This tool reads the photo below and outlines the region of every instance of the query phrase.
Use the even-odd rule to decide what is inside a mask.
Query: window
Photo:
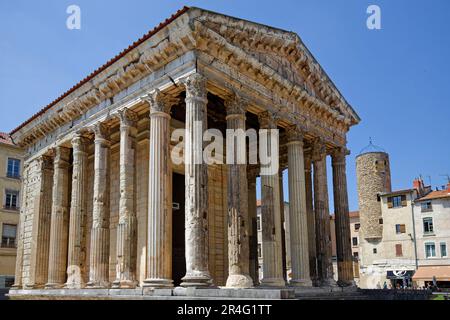
[[[357,258],[359,257],[359,253],[358,252],[354,252],[353,254],[354,258],[358,259]]]
[[[400,195],[398,196],[388,197],[388,208],[394,208],[403,207],[407,205],[406,199],[406,195]]]
[[[262,256],[262,247],[260,243],[259,243],[257,248],[258,252],[258,258],[261,258]]]
[[[10,190],[6,190],[5,193],[5,200],[4,207],[5,209],[16,210],[18,209],[18,198],[19,192]]]
[[[405,224],[396,224],[395,229],[396,227],[396,234],[406,233],[406,229]]]
[[[379,220],[379,224],[383,224],[383,219],[381,217]]]
[[[13,248],[15,247],[16,233],[17,229],[17,225],[6,224],[2,224],[2,238],[1,247],[8,248]]]
[[[355,231],[358,231],[360,228],[360,223],[355,223],[354,227]]]
[[[358,244],[358,238],[357,237],[353,237],[352,240],[352,244],[353,246],[357,246]]]
[[[427,202],[422,202],[421,205],[421,212],[427,212],[432,211],[432,205],[431,201],[425,201]]]
[[[7,177],[14,178],[19,178],[20,176],[20,160],[11,158],[8,158],[7,173]]]
[[[441,258],[442,257],[447,257],[447,251],[446,244],[445,242],[441,242],[440,245]]]
[[[426,258],[429,258],[436,257],[435,243],[425,243],[425,252]]]
[[[402,252],[402,246],[401,244],[397,244],[395,245],[396,255],[397,257],[401,257],[403,255]]]
[[[433,227],[433,219],[430,217],[428,217],[423,219],[423,229],[425,234],[432,234],[434,230]]]
[[[257,216],[257,230],[260,231],[261,229],[261,217],[259,216]]]
[[[376,254],[377,254],[377,248],[373,248],[373,253]]]

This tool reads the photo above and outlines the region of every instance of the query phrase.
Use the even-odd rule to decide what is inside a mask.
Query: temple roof
[[[166,59],[168,53],[180,56],[180,52],[192,50],[205,51],[211,50],[208,46],[202,48],[208,40],[215,42],[226,49],[228,57],[233,61],[233,55],[240,55],[247,59],[247,72],[257,71],[270,82],[269,88],[282,87],[284,95],[291,95],[294,100],[307,99],[310,104],[314,104],[318,113],[328,113],[327,119],[334,119],[347,127],[359,123],[360,118],[344,98],[328,76],[300,39],[295,33],[193,7],[185,7],[178,11],[89,75],[13,130],[11,134],[20,145],[26,145],[54,130],[62,124],[72,120],[79,114],[106,99],[124,83],[123,79],[137,81],[147,72],[152,72],[162,67],[160,63]],[[183,28],[184,35],[175,34],[159,42],[170,26]],[[166,50],[149,45],[155,36],[158,41],[157,46],[166,45]],[[165,42],[175,42],[170,49]]]

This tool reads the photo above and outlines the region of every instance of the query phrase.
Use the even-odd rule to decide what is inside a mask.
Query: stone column
[[[287,220],[285,216],[284,196],[283,181],[283,170],[284,169],[280,168],[278,176],[279,178],[279,184],[280,196],[279,194],[280,202],[280,214],[281,232],[282,256],[283,274],[283,278],[286,283],[287,280],[287,249],[288,251],[287,245],[286,232]]]
[[[257,168],[250,168],[247,172],[248,184],[248,202],[249,224],[249,229],[250,233],[249,238],[249,274],[253,281],[254,285],[257,285],[259,282],[259,274],[258,251],[258,241],[257,218],[257,209],[256,205],[257,197],[256,186]]]
[[[335,219],[336,241],[336,248],[338,272],[338,285],[345,286],[354,285],[353,265],[351,245],[351,239],[349,215],[346,172],[346,157],[349,153],[347,149],[343,148],[336,148],[332,154],[333,180],[333,191],[334,197]]]
[[[85,234],[87,195],[87,182],[88,174],[87,169],[88,153],[87,155],[88,139],[78,132],[72,140],[73,152],[72,194],[70,213],[68,257],[67,278],[66,287],[76,289],[85,287],[86,278],[85,271],[86,273],[85,259],[86,251]]]
[[[48,281],[46,285],[47,288],[59,288],[63,287],[66,279],[67,256],[68,242],[69,216],[69,173],[70,149],[60,146],[55,149],[54,169],[53,188],[52,196],[53,200],[51,217],[50,238],[49,260],[48,273]]]
[[[28,176],[29,174],[30,163],[25,163],[23,169],[23,173],[21,183],[21,189],[20,193],[21,197],[20,205],[20,214],[18,230],[17,248],[16,262],[15,267],[15,274],[14,283],[11,289],[20,289],[24,287],[23,280],[23,266],[24,244],[24,235],[26,215],[27,199],[27,195],[28,185],[30,181]]]
[[[312,170],[311,169],[312,165],[311,152],[304,153],[305,177],[306,205],[307,217],[308,243],[309,260],[310,272],[310,277],[313,285],[317,285],[317,272],[316,249],[315,217],[314,215],[313,200]]]
[[[203,142],[203,132],[207,127],[207,99],[206,80],[202,75],[195,73],[188,77],[185,82],[186,88],[186,129],[185,152],[185,175],[186,193],[185,216],[186,274],[182,281],[182,286],[187,287],[191,287],[212,286],[212,279],[209,272],[208,251],[208,183],[207,164],[202,160]]]
[[[310,272],[309,267],[308,226],[306,200],[306,190],[304,164],[303,143],[303,132],[297,126],[293,126],[287,129],[288,139],[288,158],[289,202],[290,241],[292,277],[290,285],[311,286]]]
[[[34,199],[34,210],[32,236],[33,240],[31,244],[30,274],[29,283],[25,285],[28,288],[43,288],[47,282],[49,259],[50,231],[52,208],[52,196],[53,174],[53,162],[51,157],[44,155],[37,160],[40,173],[39,189]]]
[[[239,148],[240,140],[233,137],[234,141],[227,140],[227,144],[234,144],[232,145],[227,145],[227,152],[234,152],[233,164],[228,164],[227,178],[228,212],[228,278],[226,283],[226,287],[243,288],[253,287],[253,282],[249,275],[249,262],[248,215],[248,196],[247,165],[238,163],[238,154],[246,154],[245,143],[244,139],[243,151]],[[245,134],[246,126],[245,109],[244,102],[236,95],[232,100],[226,101],[227,117],[227,130],[240,130]]]
[[[326,158],[326,148],[323,142],[317,139],[313,147],[314,182],[314,202],[315,214],[316,236],[316,242],[317,262],[319,283],[322,286],[334,285],[331,249],[330,218],[328,196]]]
[[[145,287],[173,287],[172,272],[172,229],[171,176],[171,162],[169,153],[170,143],[170,110],[174,101],[157,90],[152,94],[148,95],[145,99],[150,103],[150,140],[149,173],[148,222],[148,230],[147,271],[146,278],[144,282]]]
[[[280,192],[278,170],[278,165],[273,170],[269,170],[269,165],[261,163],[261,193],[262,197],[261,212],[262,234],[263,266],[263,278],[261,281],[261,286],[284,286],[285,284],[283,277],[282,246],[280,200]],[[271,150],[271,136],[273,135],[277,143],[275,154],[270,154],[270,159],[278,163],[279,151],[279,137],[275,120],[269,112],[264,112],[259,115],[260,128],[267,131],[267,141],[260,141],[260,149],[262,143],[265,143],[267,150]]]
[[[120,158],[119,163],[120,179],[119,222],[117,227],[116,250],[117,261],[116,262],[116,279],[113,283],[113,288],[135,288],[137,284],[136,273],[137,243],[137,228],[136,205],[136,146],[137,126],[138,115],[126,108],[117,112],[120,120]]]
[[[94,143],[95,148],[94,155],[94,183],[93,206],[93,218],[91,230],[90,253],[90,262],[89,281],[87,285],[90,288],[109,288],[109,250],[110,236],[109,232],[110,218],[110,155],[109,127],[101,123],[97,123],[94,127],[95,138]]]

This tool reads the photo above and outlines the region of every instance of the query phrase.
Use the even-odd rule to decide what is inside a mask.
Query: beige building
[[[261,177],[261,220],[264,275],[260,282],[263,287],[284,287],[282,248],[282,196],[278,172],[269,172],[266,164],[205,163],[200,160],[203,141],[198,129],[209,128],[224,133],[226,129],[263,129],[279,143],[280,170],[288,168],[291,278],[289,284],[293,286],[334,285],[332,271],[328,192],[334,192],[336,216],[338,283],[351,286],[353,278],[346,175],[347,133],[360,119],[295,33],[196,8],[185,7],[13,131],[13,139],[28,152],[24,165],[24,185],[15,284],[9,295],[14,298],[37,295],[70,296],[89,294],[97,296],[179,294],[220,294],[221,290],[203,291],[194,288],[216,285],[232,288],[248,288],[257,283],[256,178]],[[186,135],[183,149],[170,136],[177,127]],[[333,186],[328,186],[326,160],[329,155],[332,161]],[[274,146],[265,140],[257,139],[265,148]],[[313,260],[318,268],[309,268]]]
[[[416,237],[418,269],[413,278],[420,287],[433,282],[434,277],[439,288],[450,288],[450,259],[448,249],[450,242],[450,182],[446,187],[440,190],[433,191],[415,200],[414,207],[414,217]]]
[[[1,238],[0,253],[0,289],[10,287],[14,282],[16,251],[16,240],[18,233],[20,203],[21,187],[21,179],[23,160],[23,151],[14,145],[9,135],[0,132],[0,190],[1,194],[0,219],[0,234]]]

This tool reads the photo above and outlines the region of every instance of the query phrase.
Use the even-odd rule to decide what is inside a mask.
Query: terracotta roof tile
[[[16,128],[10,132],[11,135],[18,131],[26,125],[44,113],[63,99],[89,81],[97,75],[116,62],[132,50],[150,38],[159,31],[183,14],[188,11],[189,7],[185,6],[163,22],[136,41],[117,55],[111,59],[103,65],[94,71],[89,75],[52,102],[31,117]]]
[[[444,198],[450,197],[450,189],[446,189],[446,190],[433,191],[429,193],[425,196],[416,200],[416,202],[419,201],[423,201],[435,199]]]

